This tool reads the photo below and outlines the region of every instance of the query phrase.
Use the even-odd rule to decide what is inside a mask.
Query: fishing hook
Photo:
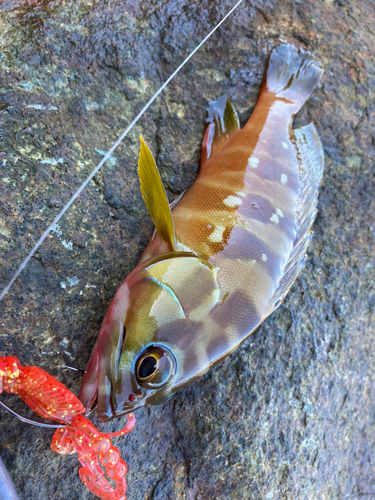
[[[85,374],[85,370],[78,368],[73,367],[66,365],[61,365],[63,369],[64,368],[65,368],[77,373],[78,375],[83,376]]]

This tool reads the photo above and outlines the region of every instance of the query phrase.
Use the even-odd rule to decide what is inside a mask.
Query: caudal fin
[[[298,103],[301,107],[313,91],[322,75],[323,70],[319,63],[314,60],[310,52],[295,47],[289,44],[284,44],[276,47],[270,52],[267,63],[263,83],[263,87],[270,92],[275,93],[277,97],[286,99],[291,102]]]

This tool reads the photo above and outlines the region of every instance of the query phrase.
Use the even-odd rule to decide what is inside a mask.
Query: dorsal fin
[[[211,101],[207,110],[207,117],[206,122],[208,125],[206,129],[202,144],[201,163],[201,169],[203,168],[205,163],[222,148],[230,137],[240,129],[238,116],[231,102],[227,100],[225,96],[221,96],[215,101]]]
[[[140,186],[142,197],[156,228],[159,237],[166,242],[172,251],[175,251],[176,241],[173,220],[168,200],[157,165],[149,148],[141,135],[140,139],[141,143],[138,164],[138,173],[140,181]]]
[[[310,124],[294,130],[298,154],[301,166],[299,175],[300,183],[300,190],[298,206],[298,218],[294,244],[288,260],[285,266],[283,275],[279,282],[278,286],[270,302],[271,312],[276,309],[285,297],[296,278],[304,265],[306,258],[305,252],[312,237],[311,227],[316,215],[316,207],[318,195],[318,189],[323,175],[324,159],[322,146],[314,124]]]

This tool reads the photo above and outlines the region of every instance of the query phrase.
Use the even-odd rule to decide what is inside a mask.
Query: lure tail
[[[270,53],[267,63],[263,81],[262,90],[276,94],[277,98],[285,99],[298,105],[299,110],[311,94],[316,86],[323,73],[322,67],[313,58],[310,52],[300,49],[288,44],[275,47]]]
[[[127,486],[125,478],[127,467],[125,462],[121,458],[118,449],[112,445],[110,438],[119,435],[124,435],[130,432],[134,428],[135,422],[134,414],[128,414],[126,427],[117,433],[100,433],[93,425],[90,421],[80,415],[76,415],[66,427],[57,430],[54,435],[52,441],[52,450],[63,455],[75,453],[78,453],[78,458],[82,466],[79,473],[81,480],[89,490],[100,498],[107,500],[126,500],[126,490]],[[112,486],[104,474],[103,467],[108,478],[114,482],[115,487]]]

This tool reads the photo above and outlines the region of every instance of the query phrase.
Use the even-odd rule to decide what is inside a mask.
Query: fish
[[[169,399],[179,390],[200,377],[247,339],[282,302],[305,263],[324,165],[323,149],[314,123],[292,129],[293,119],[313,91],[323,74],[323,69],[310,53],[291,44],[281,44],[271,50],[267,60],[258,101],[252,114],[242,130],[234,106],[224,96],[210,103],[207,112],[207,127],[203,139],[199,175],[190,189],[170,205],[151,151],[141,136],[138,171],[142,196],[155,226],[155,231],[138,264],[119,287],[104,318],[83,378],[79,398],[88,411],[94,408],[103,420],[110,420],[149,404],[159,404]]]

